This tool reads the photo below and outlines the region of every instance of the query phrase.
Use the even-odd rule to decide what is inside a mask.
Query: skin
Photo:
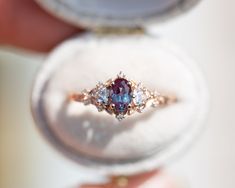
[[[46,12],[40,7],[32,0],[0,0],[0,45],[6,45],[33,51],[38,52],[48,52],[59,43],[72,36],[80,33],[84,31],[83,29],[68,24],[54,17]],[[135,188],[139,187],[144,188],[156,187],[161,188],[174,188],[172,179],[166,175],[159,171],[157,172],[152,172],[134,176],[128,178],[128,185],[122,187],[129,188]],[[118,188],[121,186],[118,186],[115,177],[111,177],[109,183],[101,185],[83,185],[82,188]]]
[[[51,16],[40,7],[32,0],[0,0],[0,44],[13,46],[29,50],[40,52],[48,52],[59,43],[67,38],[79,33],[83,31],[81,28],[77,28]]]
[[[100,185],[84,185],[79,188],[177,188],[175,180],[173,180],[173,178],[161,171],[153,171],[155,172],[150,172],[143,174],[136,175],[128,178],[127,184],[121,185],[120,186],[117,182],[117,178],[113,177],[110,178],[110,182]]]

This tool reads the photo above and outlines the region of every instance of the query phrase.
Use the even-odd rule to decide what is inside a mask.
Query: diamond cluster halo
[[[74,93],[70,95],[70,99],[74,101],[80,102],[86,105],[91,104],[97,107],[98,111],[105,111],[112,115],[114,115],[119,121],[124,119],[127,115],[131,115],[135,112],[141,113],[147,106],[158,107],[162,107],[167,105],[176,101],[176,98],[173,96],[168,96],[162,95],[158,92],[149,90],[140,83],[136,83],[135,81],[128,79],[126,77],[121,71],[115,79],[110,79],[103,83],[98,83],[94,89],[88,90],[83,90],[82,92]]]

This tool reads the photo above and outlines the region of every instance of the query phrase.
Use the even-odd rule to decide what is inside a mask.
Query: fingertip
[[[1,29],[0,36],[0,42],[4,45],[9,45],[33,51],[46,53],[50,51],[56,46],[60,43],[69,38],[84,31],[82,28],[71,25],[61,20],[54,17],[45,11],[37,5],[35,1],[29,0],[23,0],[19,1],[11,0],[0,0],[4,6],[4,11],[0,11],[0,25]]]

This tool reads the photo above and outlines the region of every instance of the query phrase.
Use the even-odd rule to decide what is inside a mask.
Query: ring
[[[83,104],[87,105],[91,104],[97,107],[98,111],[105,111],[112,115],[114,115],[119,121],[124,119],[127,115],[131,115],[135,112],[141,113],[145,108],[149,106],[154,107],[163,107],[172,103],[176,102],[176,96],[169,96],[163,95],[158,92],[149,90],[140,83],[136,83],[135,81],[127,79],[125,75],[121,71],[115,79],[110,79],[103,83],[99,82],[96,87],[90,90],[84,90],[81,92],[76,93],[72,93],[69,98],[74,101],[83,103]]]

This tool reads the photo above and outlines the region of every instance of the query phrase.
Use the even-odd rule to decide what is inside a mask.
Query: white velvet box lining
[[[208,91],[204,80],[195,63],[177,47],[164,39],[146,35],[120,36],[109,36],[103,37],[85,34],[64,43],[60,46],[49,56],[36,79],[32,95],[32,110],[38,126],[42,132],[51,143],[64,154],[80,164],[108,174],[130,174],[153,169],[164,163],[187,147],[201,129],[207,114],[208,106]],[[163,93],[174,94],[179,98],[178,102],[165,108],[156,110],[147,110],[142,113],[127,118],[120,123],[113,117],[104,112],[98,112],[95,107],[67,101],[68,94],[73,91],[80,91],[86,88],[91,89],[100,81],[105,81],[116,76],[119,71],[123,71],[127,77],[139,81],[152,90],[156,89]]]

